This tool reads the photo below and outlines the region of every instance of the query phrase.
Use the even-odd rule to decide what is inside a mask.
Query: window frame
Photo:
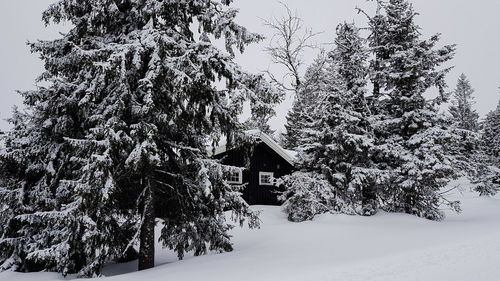
[[[229,184],[239,184],[239,185],[243,184],[243,170],[241,169],[236,170],[238,171],[233,171],[229,173],[229,176],[227,180],[225,181]],[[232,172],[238,173],[238,181],[232,181],[231,178],[234,174]]]
[[[274,177],[274,172],[259,172],[259,185],[262,186],[273,186],[274,184],[272,180]],[[270,176],[270,183],[264,182],[262,180],[262,176]]]

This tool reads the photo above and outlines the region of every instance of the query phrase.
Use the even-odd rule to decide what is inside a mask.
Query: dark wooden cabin
[[[247,167],[240,173],[235,173],[229,176],[228,182],[234,184],[246,184],[243,194],[244,200],[251,205],[279,205],[277,198],[277,193],[283,189],[275,186],[272,181],[273,178],[278,178],[285,175],[291,174],[294,170],[293,155],[284,149],[275,142],[267,135],[259,131],[252,131],[247,133],[255,137],[257,141],[253,145],[252,149],[245,148],[236,146],[234,149],[227,150],[223,147],[218,149],[215,154],[215,158],[222,159],[223,164],[238,167]],[[252,152],[248,156],[248,151]]]

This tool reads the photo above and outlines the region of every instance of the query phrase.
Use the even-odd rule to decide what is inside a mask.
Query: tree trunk
[[[138,268],[139,271],[155,267],[154,266],[155,244],[155,220],[154,205],[153,196],[151,188],[148,184],[144,200],[143,218],[143,222],[141,226],[140,237],[139,261]]]
[[[374,184],[373,184],[365,186],[362,190],[362,215],[367,216],[371,216],[376,214],[377,210],[377,204]]]
[[[378,99],[380,95],[380,83],[378,81],[374,81],[376,82],[373,82],[373,96]]]

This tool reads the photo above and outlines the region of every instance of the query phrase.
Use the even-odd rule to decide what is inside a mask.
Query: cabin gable
[[[252,205],[254,204],[265,205],[279,205],[277,198],[277,192],[285,191],[281,188],[271,185],[261,184],[261,173],[273,173],[273,178],[278,178],[292,173],[294,168],[291,164],[278,155],[275,151],[271,149],[264,143],[261,143],[255,146],[254,152],[250,158],[250,168],[248,172],[249,179],[247,179],[248,185],[242,194],[245,201]]]
[[[277,187],[266,182],[271,173],[274,178],[278,178],[290,174],[294,171],[294,167],[290,161],[291,157],[287,159],[274,147],[270,146],[268,142],[263,141],[259,141],[249,150],[242,147],[232,149],[215,156],[219,159],[222,159],[222,164],[245,168],[242,173],[243,179],[242,181],[246,186],[243,192],[243,198],[249,205],[279,205],[277,198],[277,192],[283,191],[283,188]],[[251,155],[248,155],[250,150]]]

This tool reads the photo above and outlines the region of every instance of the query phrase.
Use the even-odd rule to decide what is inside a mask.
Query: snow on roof
[[[284,149],[287,154],[294,159],[297,159],[298,155],[298,152],[293,150]]]
[[[252,136],[258,138],[269,147],[279,155],[285,160],[292,165],[294,165],[294,161],[296,158],[297,152],[291,150],[287,150],[283,148],[268,135],[259,130],[248,130],[244,132],[247,136]],[[214,155],[218,155],[227,151],[226,145],[222,145],[215,148],[215,152]]]

